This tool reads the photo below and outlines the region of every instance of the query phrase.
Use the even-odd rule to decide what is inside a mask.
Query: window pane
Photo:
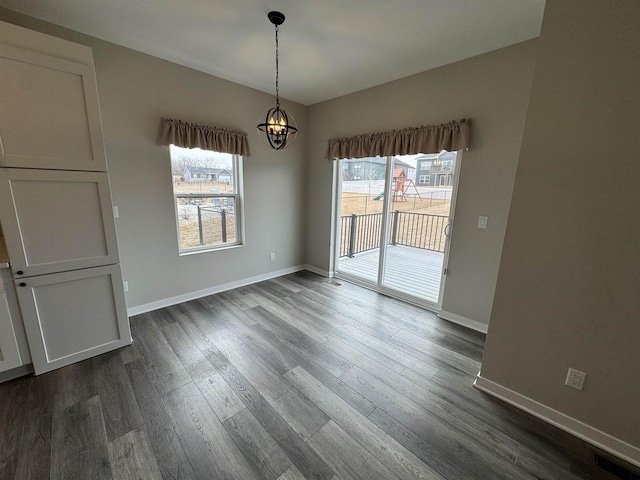
[[[181,250],[206,246],[220,246],[226,244],[232,244],[237,241],[236,226],[236,199],[232,196],[218,196],[214,197],[196,196],[185,197],[177,195],[176,200],[180,245]]]
[[[243,243],[240,233],[241,203],[240,194],[242,190],[240,183],[242,159],[234,155],[198,149],[184,149],[172,145],[170,149],[171,157],[171,171],[180,251],[203,250]]]
[[[173,186],[174,193],[235,193],[235,168],[233,155],[229,154],[197,149],[186,149],[170,145]]]

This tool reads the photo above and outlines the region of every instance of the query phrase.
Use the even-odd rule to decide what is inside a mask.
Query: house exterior
[[[358,159],[343,163],[343,178],[355,181],[362,180],[382,180],[385,178],[386,164],[386,159],[381,157],[369,157]],[[408,178],[415,178],[416,173],[416,169],[407,163],[396,158],[394,168],[404,170],[404,175]]]
[[[216,182],[231,183],[232,179],[232,174],[229,170],[221,168],[193,167],[186,167],[183,173],[184,181],[189,183],[198,182]]]
[[[428,154],[420,156],[416,160],[416,185],[421,186],[449,186],[453,185],[453,175],[455,167],[456,152],[443,152],[439,154]]]

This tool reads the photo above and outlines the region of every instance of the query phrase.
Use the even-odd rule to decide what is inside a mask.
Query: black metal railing
[[[352,256],[357,253],[379,248],[382,223],[382,213],[358,215],[354,214],[342,217],[342,229],[341,256]]]
[[[206,194],[202,195],[186,194],[176,194],[177,209],[180,243],[181,249],[194,248],[204,246],[231,243],[236,242],[236,221],[235,210],[236,198],[232,195],[218,195]]]
[[[401,211],[395,210],[391,215],[388,240],[388,244],[407,246],[439,252],[444,252],[446,240],[446,230],[449,223],[449,216],[444,216]],[[379,248],[383,218],[382,213],[359,215],[354,214],[341,217],[341,234],[340,257],[353,257],[355,254]]]
[[[233,231],[229,232],[228,227],[229,220],[234,221],[234,211],[223,207],[198,205],[197,209],[199,236],[200,245],[207,245],[219,243],[228,243],[230,235],[235,242],[235,236]]]

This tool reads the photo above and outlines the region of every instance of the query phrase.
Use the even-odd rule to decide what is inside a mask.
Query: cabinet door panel
[[[92,66],[74,62],[6,45],[0,45],[0,166],[93,171],[106,171],[106,164],[94,71]]]
[[[0,293],[0,372],[21,366],[22,362],[18,347],[17,340],[10,314],[5,293]]]
[[[118,265],[107,266],[16,280],[18,297],[29,342],[35,373],[39,374],[116,349],[131,343],[131,338],[123,291],[120,269]]]
[[[22,277],[44,274],[102,265],[118,263],[115,229],[107,173],[46,171],[17,169],[0,169],[0,180],[2,187],[0,194],[0,220],[4,226],[5,236],[14,274],[19,271],[23,272]]]

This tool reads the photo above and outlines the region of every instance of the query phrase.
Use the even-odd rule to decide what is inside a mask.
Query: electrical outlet
[[[275,254],[276,253],[272,252],[270,254],[270,260],[273,261],[275,260]]]
[[[128,281],[123,281],[123,287],[125,292],[128,292],[129,290]]]
[[[487,228],[488,220],[488,216],[479,216],[478,223],[478,228],[481,229],[485,229]]]
[[[565,385],[578,390],[582,391],[583,389],[587,374],[569,367],[567,376],[565,381]]]

